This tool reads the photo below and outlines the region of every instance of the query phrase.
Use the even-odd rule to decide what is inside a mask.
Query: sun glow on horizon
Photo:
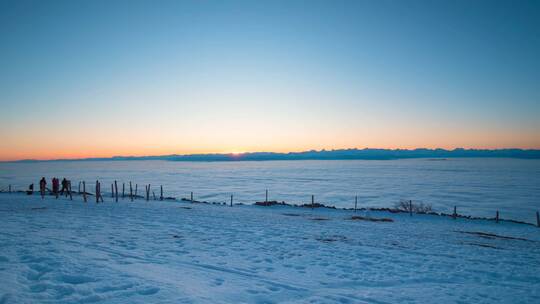
[[[239,156],[244,154],[248,152],[243,151],[239,151],[235,150],[236,151],[231,151],[225,154],[230,154],[234,156]]]

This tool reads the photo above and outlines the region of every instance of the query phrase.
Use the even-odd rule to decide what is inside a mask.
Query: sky
[[[148,1],[14,1],[0,0],[0,160],[69,158],[204,153],[232,153],[262,151],[284,152],[317,149],[362,148],[540,148],[540,1]]]

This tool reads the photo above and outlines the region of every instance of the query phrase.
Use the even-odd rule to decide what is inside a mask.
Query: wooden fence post
[[[231,193],[230,202],[230,207],[234,206],[233,205],[233,196]],[[537,211],[537,215],[538,217],[538,213]]]
[[[357,196],[355,196],[355,203],[354,212],[358,211],[357,210],[357,203],[358,199],[357,201]]]
[[[131,181],[129,182],[130,188],[130,199],[133,203],[133,194],[132,189],[133,191],[132,187],[132,183]]]
[[[314,205],[314,195],[312,195],[311,200],[311,208],[313,211]]]
[[[160,185],[160,201],[163,201],[163,187],[164,186]]]
[[[149,183],[146,189],[146,200],[149,201],[150,188],[151,186]]]
[[[115,191],[115,202],[118,202],[118,191],[117,182],[115,179],[114,183],[115,189],[114,193]]]
[[[86,189],[85,185],[85,181],[82,182],[83,186],[83,198],[85,203],[87,202]]]
[[[496,214],[496,219],[495,217],[496,223],[499,223],[499,212],[497,209]]]
[[[125,197],[125,184],[123,181],[122,186],[122,199],[126,198]]]
[[[193,202],[193,192],[191,192],[190,195],[190,200],[192,204]]]
[[[410,200],[409,203],[409,208],[410,216],[412,216],[413,212],[412,204],[412,200]]]
[[[137,197],[138,189],[138,184],[136,184],[135,187],[135,197]]]
[[[454,206],[453,217],[453,219],[456,219],[457,217],[457,208],[458,207]]]
[[[153,197],[154,202],[156,199],[155,193],[156,192],[152,191]]]
[[[101,193],[101,183],[99,183],[99,198],[103,204],[103,201],[104,203],[103,197]]]
[[[100,189],[99,181],[97,180],[96,179],[95,192],[96,200],[96,204],[99,203]]]
[[[538,227],[540,227],[540,214],[537,210],[536,214],[537,226]]]

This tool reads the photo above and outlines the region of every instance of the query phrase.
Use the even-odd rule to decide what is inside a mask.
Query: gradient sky
[[[117,155],[150,155],[210,152],[285,151],[362,147],[395,148],[435,147],[496,148],[509,147],[540,148],[540,1],[188,1],[1,1],[0,7],[0,160],[99,157]]]

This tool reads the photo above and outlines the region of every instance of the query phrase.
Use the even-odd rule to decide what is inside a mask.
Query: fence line
[[[455,219],[459,218],[472,219],[494,220],[496,224],[502,221],[533,225],[535,224],[511,219],[501,219],[499,210],[495,210],[495,218],[476,217],[458,214],[457,210],[457,206],[454,206],[452,214],[429,212],[423,212],[413,211],[416,207],[411,199],[404,205],[409,208],[401,209],[399,207],[391,208],[362,208],[359,210],[375,210],[395,212],[406,212],[413,217],[413,213],[445,216],[449,216]],[[264,202],[255,202],[254,205],[268,206],[277,205],[285,205],[301,207],[310,207],[312,211],[316,207],[328,208],[358,211],[358,195],[354,196],[354,207],[348,208],[338,208],[334,206],[328,206],[319,203],[315,204],[315,196],[311,194],[311,204],[296,205],[283,202],[271,201],[268,200],[268,189],[265,189],[265,198]],[[105,203],[101,190],[101,182],[97,179],[95,183],[95,193],[93,194],[86,191],[86,181],[79,181],[78,190],[75,194],[82,195],[84,203],[87,203],[87,196],[95,196],[96,200],[96,204],[100,202]],[[163,185],[160,185],[160,193],[159,200],[189,201],[191,203],[211,203],[207,202],[194,200],[194,193],[190,191],[190,199],[183,198],[179,199],[172,197],[164,197]],[[34,189],[22,190],[16,190],[10,183],[6,189],[0,191],[0,193],[10,193],[25,192],[33,195]],[[111,197],[118,203],[119,195],[117,181],[115,180],[111,187]],[[144,198],[137,195],[138,184],[135,184],[135,192],[133,195],[132,181],[129,182],[130,190],[129,197],[132,202],[137,198]],[[67,182],[66,196],[73,200],[73,192],[71,188],[71,181]],[[151,184],[145,186],[146,201],[150,201]],[[536,226],[540,228],[540,211],[535,211],[536,222]],[[47,188],[49,195],[53,195],[58,199],[58,191],[52,191]],[[125,196],[125,184],[123,181],[122,186],[122,200]],[[230,194],[230,207],[232,207],[234,194]],[[40,187],[40,194],[44,199],[45,193]],[[153,201],[157,200],[154,190],[152,192]],[[213,202],[210,204],[221,204],[226,205],[226,203],[221,203]]]

